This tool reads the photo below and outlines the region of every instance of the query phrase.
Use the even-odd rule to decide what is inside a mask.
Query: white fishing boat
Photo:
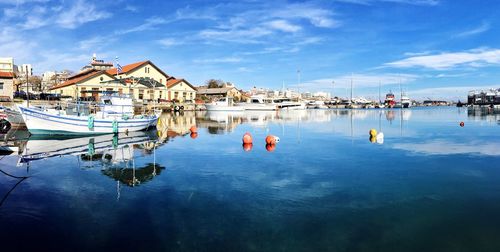
[[[247,102],[239,103],[235,105],[241,107],[245,110],[268,111],[271,111],[278,110],[280,107],[273,102],[272,99],[269,99],[262,96],[252,96]]]
[[[133,102],[130,97],[116,96],[109,96],[98,106],[93,107],[94,111],[93,113],[81,104],[77,104],[74,108],[63,110],[59,109],[30,107],[18,105],[19,110],[30,133],[35,134],[44,134],[61,135],[74,134],[79,135],[129,132],[145,130],[156,125],[160,113],[155,113],[151,115],[133,115]]]
[[[205,104],[206,110],[209,111],[243,111],[245,107],[239,106],[235,106],[235,105],[232,98],[228,97],[224,97],[220,99],[211,103]]]

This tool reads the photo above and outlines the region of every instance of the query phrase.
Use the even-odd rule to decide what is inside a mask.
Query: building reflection
[[[467,117],[476,121],[485,121],[493,123],[497,123],[500,124],[500,109],[488,108],[473,108],[469,107],[471,108],[467,108]]]

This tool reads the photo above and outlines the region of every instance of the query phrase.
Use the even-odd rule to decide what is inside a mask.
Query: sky
[[[313,92],[322,91],[345,97],[349,94],[352,80],[354,95],[378,100],[379,86],[383,97],[389,90],[399,95],[401,89],[414,99],[433,99],[464,100],[470,89],[500,88],[500,19],[498,14],[500,1],[430,0],[341,0],[315,1],[197,1],[170,1],[152,0],[148,1],[40,0],[0,0],[0,57],[14,57],[15,64],[32,64],[34,73],[41,74],[46,71],[69,69],[75,71],[89,63],[93,53],[100,59],[114,62],[117,56],[121,66],[138,61],[150,60],[169,75],[186,79],[195,86],[202,85],[209,79],[219,79],[233,83],[239,88],[247,90],[255,86],[273,89],[285,88]]]

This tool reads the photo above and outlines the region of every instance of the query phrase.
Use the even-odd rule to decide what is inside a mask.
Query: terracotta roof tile
[[[148,62],[150,61],[140,61],[142,62],[138,62],[130,64],[123,66],[122,67],[122,72],[119,74],[126,73],[127,73]],[[110,68],[112,69],[108,69],[106,72],[111,75],[116,75],[117,73],[117,69],[115,68]]]
[[[0,72],[0,78],[14,78],[14,74],[11,72]]]
[[[52,90],[68,86],[75,84],[79,82],[100,74],[105,73],[105,71],[99,71],[92,69],[75,75],[68,78],[68,80],[58,85],[51,88],[51,90]]]

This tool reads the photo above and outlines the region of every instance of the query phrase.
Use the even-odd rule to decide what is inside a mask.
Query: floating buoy
[[[266,144],[271,144],[273,145],[280,141],[281,140],[277,137],[272,135],[268,135],[265,140]]]
[[[252,147],[253,149],[253,144],[251,143],[243,143],[242,148],[243,146],[243,150],[247,152],[250,151],[251,151]]]
[[[379,144],[383,144],[384,142],[384,133],[380,132],[379,132],[376,137],[376,142]]]
[[[376,137],[377,133],[377,132],[375,129],[371,129],[369,132],[370,136],[375,137]]]
[[[273,152],[275,150],[276,146],[275,144],[266,144],[266,150],[269,152]]]
[[[252,137],[250,133],[246,132],[243,136],[242,140],[244,144],[252,144],[253,140],[252,141]]]
[[[460,126],[463,127],[464,127],[464,122],[462,122],[464,121],[460,122]]]
[[[197,133],[197,127],[194,125],[190,127],[190,132],[193,133]]]
[[[192,132],[190,135],[191,138],[193,139],[197,138],[198,134],[197,132]]]
[[[369,139],[370,142],[372,143],[376,143],[376,136],[370,136]]]

